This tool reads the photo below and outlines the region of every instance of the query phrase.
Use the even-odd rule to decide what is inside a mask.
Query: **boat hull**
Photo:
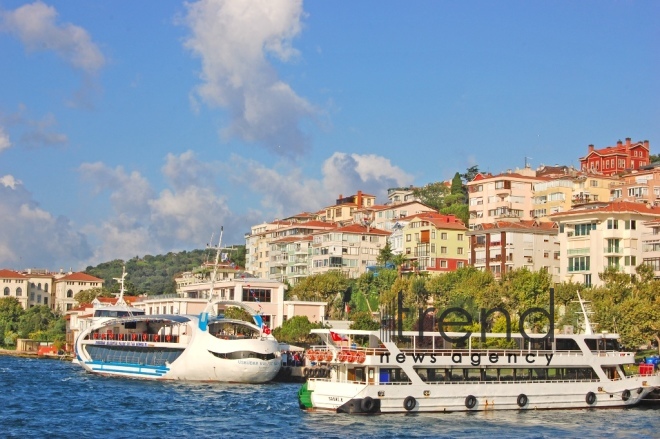
[[[307,409],[349,413],[451,412],[466,411],[554,409],[630,407],[639,404],[660,382],[658,376],[632,377],[604,384],[597,382],[498,383],[423,384],[394,385],[339,383],[323,379],[309,379],[306,386],[310,402],[309,407],[301,403],[301,408]]]

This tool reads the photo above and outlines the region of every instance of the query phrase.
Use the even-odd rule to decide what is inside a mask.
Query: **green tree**
[[[0,298],[0,343],[7,344],[12,344],[10,335],[18,333],[18,323],[20,318],[25,312],[20,303],[15,297],[7,297],[5,298]],[[5,343],[5,339],[9,339],[9,343]]]
[[[381,249],[377,258],[377,264],[380,266],[385,266],[386,263],[391,261],[393,257],[392,249],[389,241],[387,241],[385,246]]]
[[[51,322],[58,318],[49,307],[45,305],[35,306],[30,308],[19,317],[18,326],[18,333],[23,338],[29,337],[29,334],[40,331],[47,332],[51,326]]]
[[[337,316],[342,312],[343,294],[350,285],[349,279],[339,270],[331,270],[324,273],[312,275],[303,279],[292,288],[290,296],[301,300],[322,301],[328,303],[329,313],[333,316]]]
[[[321,323],[311,323],[306,316],[294,316],[284,322],[282,326],[274,329],[273,331],[273,335],[278,341],[286,343],[307,345],[318,342],[318,336],[310,334],[310,330],[324,327]]]
[[[224,309],[224,317],[228,319],[240,320],[245,321],[250,323],[254,323],[254,318],[244,309],[240,307],[234,306],[229,306]]]
[[[97,288],[92,288],[87,290],[83,290],[75,294],[74,298],[79,306],[83,304],[91,304],[95,298],[100,297],[106,297],[108,298],[113,297],[113,294],[108,290],[102,287]]]
[[[350,319],[352,322],[349,328],[359,330],[378,330],[380,327],[380,323],[374,319],[371,313],[361,311],[350,314]]]
[[[444,197],[449,194],[449,188],[442,182],[434,182],[418,188],[413,189],[413,195],[421,201],[421,202],[438,211],[444,206]]]

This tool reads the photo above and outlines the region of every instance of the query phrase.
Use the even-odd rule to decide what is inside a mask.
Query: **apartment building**
[[[654,163],[641,168],[637,171],[634,171],[621,177],[619,183],[611,185],[611,200],[627,201],[634,202],[641,202],[651,204],[660,204],[660,163]]]
[[[333,270],[341,270],[348,278],[357,278],[366,271],[366,267],[375,265],[381,249],[385,246],[390,233],[379,229],[356,224],[352,224],[344,226],[339,226],[333,229],[314,233],[312,243],[312,261],[311,274],[318,274]]]
[[[610,200],[612,187],[621,180],[616,176],[603,176],[580,172],[536,182],[533,186],[533,210],[530,217],[545,221],[549,220],[549,216],[555,213],[567,211],[578,205],[593,202]]]
[[[28,294],[29,282],[26,276],[13,270],[1,269],[0,272],[0,288],[2,288],[2,298],[15,297],[24,309],[29,309],[28,298]]]
[[[579,159],[581,168],[583,172],[599,173],[603,175],[613,175],[639,169],[644,166],[649,164],[650,146],[648,140],[633,143],[630,138],[626,138],[624,143],[619,140],[615,146],[610,146],[596,150],[593,144],[589,145],[587,155]]]
[[[317,219],[323,221],[338,223],[343,225],[352,223],[355,212],[359,209],[369,208],[375,205],[376,196],[365,194],[358,190],[355,195],[344,197],[340,194],[334,205],[325,207],[320,215]]]
[[[496,278],[500,278],[504,273],[520,268],[526,268],[532,271],[537,271],[544,269],[551,274],[553,282],[559,282],[560,272],[560,248],[557,223],[548,221],[528,220],[512,220],[481,224],[467,234],[470,240],[470,264],[483,271],[487,270],[492,272]]]
[[[646,230],[642,232],[642,263],[646,264],[651,266],[654,272],[655,279],[660,279],[660,219],[655,219],[644,223]]]
[[[536,172],[530,168],[524,168],[514,172],[510,171],[497,175],[479,173],[472,181],[467,183],[469,199],[469,212],[470,216],[469,226],[471,230],[480,224],[492,222],[498,220],[504,220],[514,218],[524,220],[532,220],[533,206],[533,185],[539,182],[547,181],[547,177],[539,178],[535,177]]]
[[[613,267],[624,273],[634,274],[636,266],[642,263],[644,258],[643,247],[643,237],[647,237],[654,232],[648,223],[660,218],[660,209],[643,203],[620,202],[592,203],[577,207],[569,211],[550,215],[559,225],[559,241],[561,250],[560,261],[560,282],[570,281],[590,285],[601,286],[602,282],[598,275],[608,267]]]
[[[415,200],[397,204],[378,205],[368,212],[371,217],[371,226],[383,230],[392,232],[397,224],[404,218],[424,212],[438,212],[434,209],[419,201]],[[358,211],[358,215],[362,212]]]
[[[446,215],[435,212],[426,212],[410,216],[405,218],[406,225],[401,229],[403,239],[403,252],[407,260],[403,272],[412,270],[434,274],[452,271],[467,266],[469,261],[469,244],[465,233],[469,230],[462,221],[453,215]]]

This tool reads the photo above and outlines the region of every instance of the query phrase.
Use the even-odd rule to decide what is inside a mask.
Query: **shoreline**
[[[71,360],[74,358],[72,354],[61,354],[63,355],[51,354],[40,355],[36,352],[28,351],[19,351],[7,349],[0,349],[0,355],[6,356],[10,356],[26,358],[47,359],[67,360]]]

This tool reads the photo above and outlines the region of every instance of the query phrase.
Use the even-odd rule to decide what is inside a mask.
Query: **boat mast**
[[[593,333],[592,327],[591,323],[589,319],[589,314],[593,314],[592,313],[588,308],[587,304],[588,302],[583,300],[580,295],[579,290],[577,293],[582,312],[584,318],[585,334],[590,335],[594,334]]]
[[[221,247],[223,231],[223,227],[221,226],[220,234],[217,249],[213,270],[211,274],[211,284],[210,288],[209,301],[212,301],[213,296],[214,292],[214,285],[217,273],[218,266],[220,258]]]
[[[126,304],[123,298],[125,290],[124,284],[124,280],[127,274],[125,270],[125,263],[122,268],[122,274],[121,278],[113,278],[113,280],[115,280],[119,282],[120,286],[120,294],[116,304],[119,305],[126,305]]]

